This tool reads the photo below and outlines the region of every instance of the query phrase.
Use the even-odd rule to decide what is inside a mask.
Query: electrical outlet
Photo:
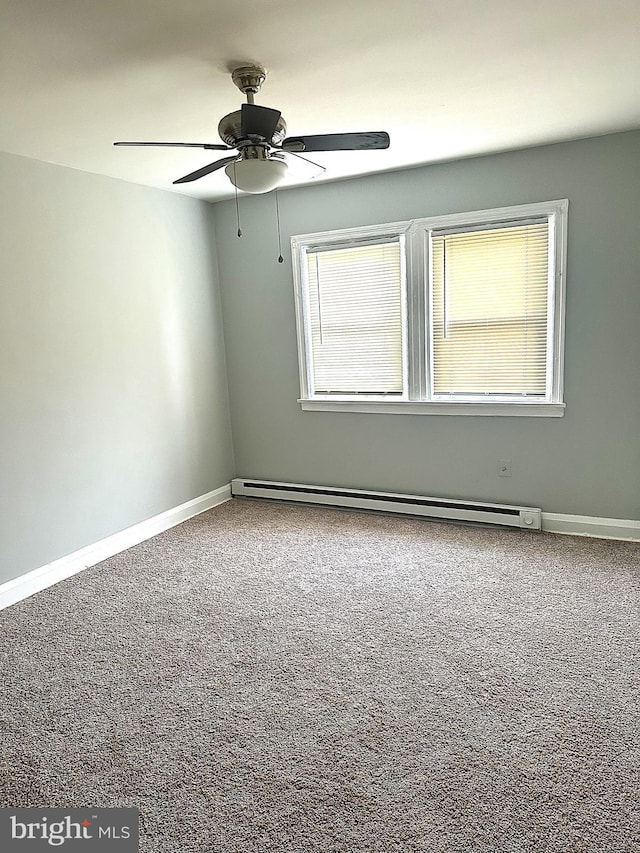
[[[503,477],[511,477],[512,472],[511,467],[512,464],[510,459],[500,459],[498,467],[498,476]]]

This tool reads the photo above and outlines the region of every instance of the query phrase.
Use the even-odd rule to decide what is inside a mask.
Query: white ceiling
[[[265,65],[269,76],[255,102],[282,110],[290,135],[386,129],[392,138],[390,150],[310,155],[327,166],[330,179],[640,127],[640,0],[265,0],[4,0],[0,0],[0,150],[170,190],[174,179],[217,158],[217,153],[199,150],[112,148],[112,140],[125,139],[219,142],[216,127],[221,116],[238,108],[244,98],[232,83],[228,69],[251,61]],[[178,191],[209,200],[231,197],[231,185],[222,171],[181,187]],[[289,183],[305,183],[310,176],[304,171]]]

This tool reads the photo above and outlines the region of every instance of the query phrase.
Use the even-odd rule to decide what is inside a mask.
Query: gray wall
[[[229,482],[233,465],[215,248],[211,240],[212,206],[177,195],[14,156],[0,156],[0,583]]]
[[[285,265],[278,265],[273,195],[240,199],[244,238],[237,239],[233,201],[215,204],[215,225],[221,281],[237,475],[241,476],[530,504],[548,511],[620,518],[640,519],[640,132],[631,132],[282,192],[280,196],[284,240],[295,234],[567,197],[570,201],[565,388],[566,414],[563,419],[541,419],[302,412],[296,401],[299,389],[290,254]],[[511,480],[497,477],[497,461],[503,457],[514,460]]]

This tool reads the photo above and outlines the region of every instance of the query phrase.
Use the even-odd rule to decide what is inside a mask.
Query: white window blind
[[[545,397],[548,393],[548,343],[549,233],[548,218],[537,221],[479,228],[455,229],[433,233],[431,239],[432,314],[431,319],[432,365],[432,393],[434,398],[472,397],[476,395]]]
[[[368,395],[401,395],[404,389],[403,346],[403,252],[402,237],[339,248],[306,249],[306,295],[311,381],[314,394]]]

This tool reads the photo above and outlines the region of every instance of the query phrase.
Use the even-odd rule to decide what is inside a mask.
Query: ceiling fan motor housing
[[[224,116],[219,123],[218,128],[218,132],[221,139],[228,145],[233,148],[238,146],[238,143],[242,141],[241,120],[241,111],[239,110]],[[264,140],[268,143],[274,145],[280,145],[286,135],[286,122],[281,116],[278,121],[274,132],[270,140]]]

